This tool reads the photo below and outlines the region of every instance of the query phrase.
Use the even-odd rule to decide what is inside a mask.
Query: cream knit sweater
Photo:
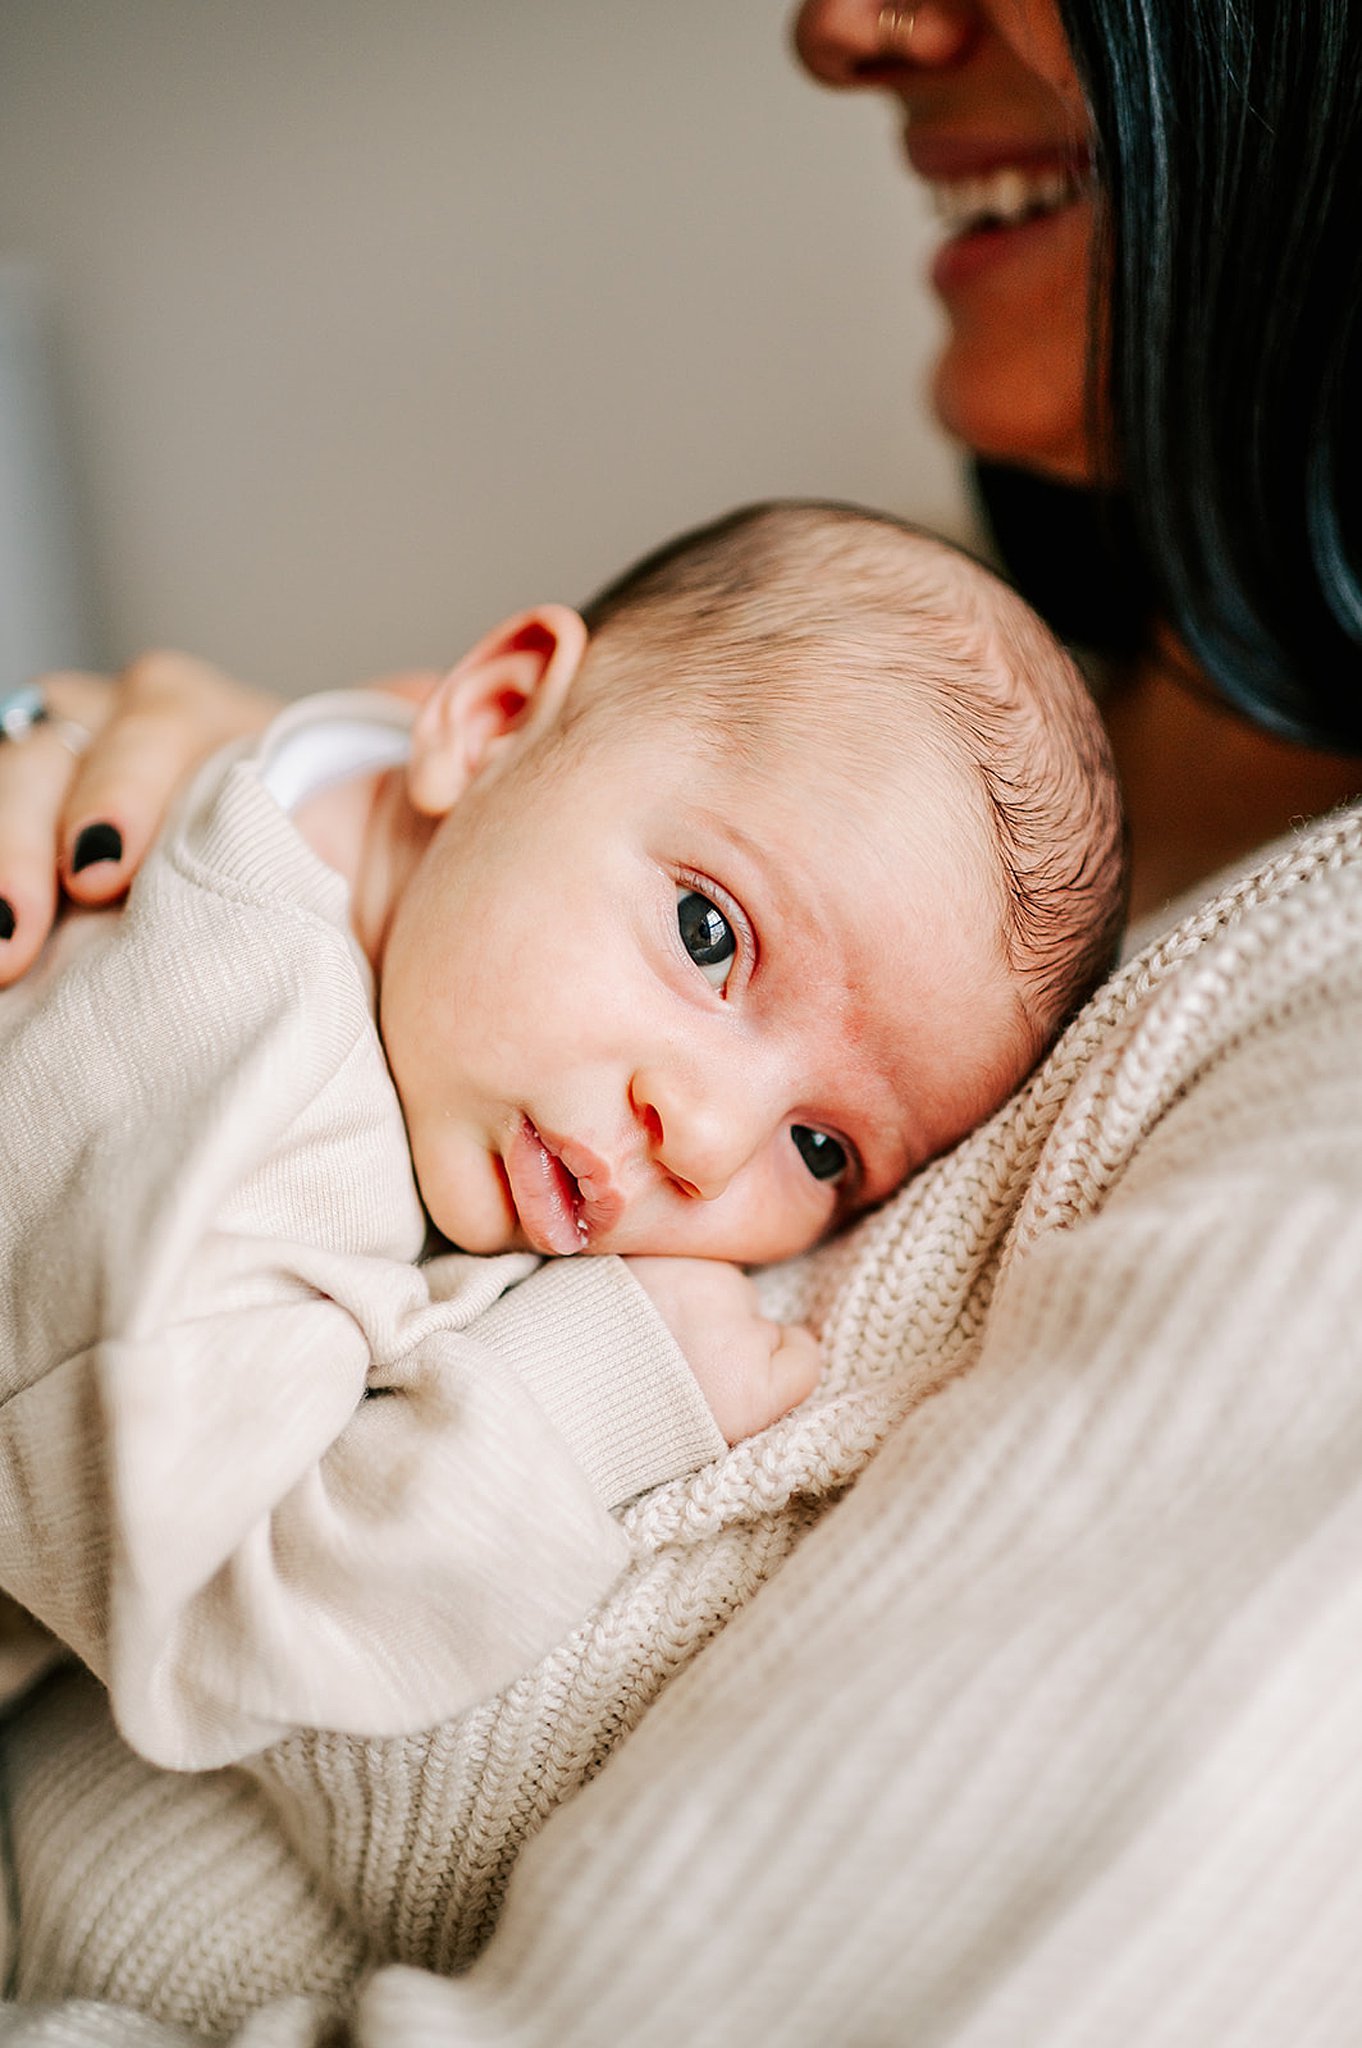
[[[1362,813],[1317,827],[1125,968],[1011,1105],[851,1236],[770,1281],[783,1306],[805,1305],[826,1334],[827,1379],[806,1408],[704,1472],[661,1488],[626,1511],[634,1567],[585,1626],[497,1702],[423,1736],[387,1743],[295,1736],[249,1766],[184,1782],[150,1770],[119,1745],[92,1683],[68,1676],[39,1695],[8,1731],[7,1784],[17,1877],[19,1997],[102,1997],[260,2048],[350,2040],[359,2048],[907,2044],[917,2048],[1344,2048],[1362,2013],[1362,845]],[[13,2014],[6,2045],[165,2042],[110,2007]],[[517,1846],[567,1800],[522,1856],[495,1934],[486,1939]]]

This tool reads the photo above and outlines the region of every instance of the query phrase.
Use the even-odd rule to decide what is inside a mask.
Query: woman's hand
[[[61,671],[38,679],[52,718],[20,740],[0,741],[0,934],[0,987],[17,979],[32,965],[51,927],[62,891],[82,906],[112,903],[125,890],[155,837],[170,803],[197,766],[220,745],[261,728],[279,707],[278,699],[241,685],[210,664],[178,652],[157,652],[144,655],[115,680],[82,672]],[[412,696],[423,695],[432,678],[423,673],[384,678],[382,685]],[[77,757],[61,735],[61,720],[72,720],[94,736],[87,751]]]
[[[820,1371],[817,1340],[804,1327],[779,1325],[763,1315],[755,1285],[738,1267],[721,1261],[683,1257],[629,1256],[627,1265],[672,1333],[729,1445],[768,1427],[813,1392]]]
[[[193,769],[219,744],[264,725],[275,706],[271,698],[245,689],[209,665],[179,653],[155,652],[138,660],[115,681],[85,672],[60,671],[38,679],[52,720],[33,728],[23,739],[0,742],[0,892],[13,918],[10,936],[0,946],[0,986],[17,979],[32,964],[49,932],[63,886],[73,900],[86,905],[105,905],[122,894],[160,826],[168,805]],[[91,731],[89,750],[77,756],[60,733],[64,719]]]

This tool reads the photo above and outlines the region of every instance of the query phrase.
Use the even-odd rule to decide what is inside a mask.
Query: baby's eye
[[[677,887],[677,922],[682,942],[688,954],[714,988],[722,990],[727,982],[737,951],[737,941],[732,928],[723,914],[712,902],[697,891]]]
[[[849,1160],[845,1147],[837,1140],[824,1133],[810,1127],[795,1124],[791,1129],[791,1137],[804,1163],[813,1177],[820,1181],[833,1181],[841,1178],[848,1168]]]

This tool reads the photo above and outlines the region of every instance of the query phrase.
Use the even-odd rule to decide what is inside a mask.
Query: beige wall
[[[957,529],[964,523],[954,457],[922,419],[921,389],[936,318],[919,283],[929,233],[884,110],[816,92],[793,68],[778,0],[0,0],[0,253],[37,263],[50,289],[107,653],[120,659],[149,641],[179,641],[282,688],[316,687],[393,663],[445,659],[504,611],[541,596],[575,597],[673,528],[750,496],[797,491],[860,497]]]

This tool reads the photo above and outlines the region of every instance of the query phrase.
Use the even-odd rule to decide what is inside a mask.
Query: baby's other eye
[[[683,945],[690,957],[714,988],[722,991],[728,979],[737,953],[737,941],[731,926],[718,907],[698,891],[677,887],[677,922]]]
[[[807,1126],[795,1125],[791,1127],[792,1140],[810,1174],[818,1181],[832,1181],[842,1178],[850,1164],[845,1146],[827,1134]]]

